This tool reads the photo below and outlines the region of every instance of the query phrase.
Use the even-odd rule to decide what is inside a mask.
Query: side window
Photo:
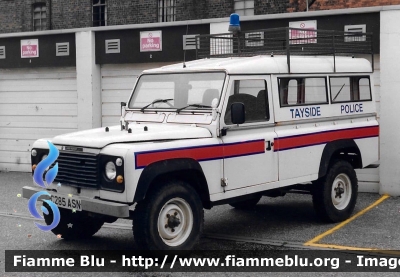
[[[226,124],[228,125],[232,124],[231,119],[231,105],[238,102],[244,104],[245,108],[245,123],[269,121],[269,115],[267,93],[267,89],[265,80],[235,80],[233,85],[231,88],[230,95],[228,99],[227,107],[224,119]]]
[[[278,78],[279,89],[279,93],[280,103],[281,107],[289,106],[302,105],[308,105],[321,104],[328,103],[327,91],[326,86],[326,78],[321,77],[313,78],[299,78],[296,77],[292,78]]]
[[[344,102],[363,101],[368,101],[372,100],[371,94],[370,83],[369,77],[365,76],[352,76],[350,77],[331,77],[330,80],[331,97],[332,103]]]

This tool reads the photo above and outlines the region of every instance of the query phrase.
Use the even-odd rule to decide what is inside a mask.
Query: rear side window
[[[371,101],[372,99],[370,85],[370,80],[368,76],[350,76],[346,77],[330,77],[330,81],[331,99],[332,103],[348,102],[363,101]]]
[[[291,78],[278,78],[279,89],[280,103],[281,107],[289,106],[306,105],[324,104],[328,103],[327,91],[326,78],[322,77],[306,78],[293,77]]]

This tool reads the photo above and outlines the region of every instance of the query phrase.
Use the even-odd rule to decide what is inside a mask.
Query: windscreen
[[[187,108],[190,109],[211,109],[211,104],[215,98],[219,101],[225,77],[225,72],[213,72],[203,73],[200,72],[196,73],[155,74],[143,75],[140,77],[128,106],[129,108],[150,109],[180,109],[190,105],[196,105]]]

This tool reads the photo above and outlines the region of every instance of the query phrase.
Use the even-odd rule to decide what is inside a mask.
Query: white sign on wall
[[[144,32],[140,32],[140,52],[158,51],[162,51],[162,31],[148,31]]]
[[[316,38],[317,34],[314,30],[318,29],[317,28],[317,22],[316,20],[312,20],[310,21],[303,21],[289,22],[289,27],[291,28],[302,29],[300,30],[290,30],[289,36],[290,42],[290,44],[302,44],[317,43],[317,39]]]
[[[39,57],[39,44],[38,39],[29,39],[27,40],[21,40],[21,58],[35,58]]]

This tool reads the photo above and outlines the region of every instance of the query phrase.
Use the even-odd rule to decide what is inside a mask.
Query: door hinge
[[[225,192],[225,188],[228,184],[228,178],[221,178],[221,187],[223,187],[223,191]]]

